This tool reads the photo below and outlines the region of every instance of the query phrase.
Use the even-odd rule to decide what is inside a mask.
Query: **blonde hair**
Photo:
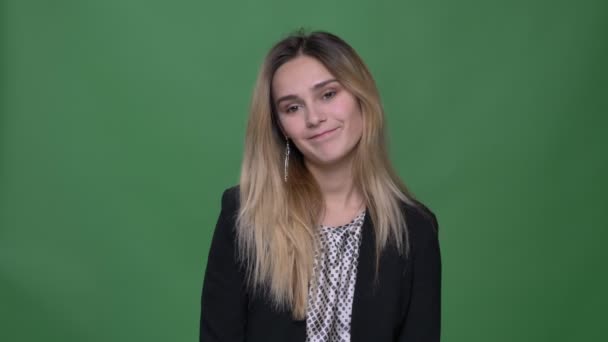
[[[394,243],[400,253],[409,253],[406,224],[401,202],[413,203],[414,200],[391,166],[386,147],[383,110],[376,85],[367,67],[351,46],[333,34],[317,31],[309,34],[299,31],[275,44],[267,55],[259,72],[251,100],[240,180],[240,207],[237,219],[237,243],[239,256],[246,266],[248,283],[254,291],[265,290],[275,307],[291,309],[293,318],[304,319],[309,284],[314,282],[312,271],[315,243],[315,231],[324,208],[322,195],[318,184],[305,166],[302,155],[294,145],[290,158],[287,183],[283,177],[285,138],[281,133],[272,98],[271,83],[275,72],[283,64],[300,55],[312,56],[321,62],[344,87],[357,98],[363,118],[363,134],[354,151],[353,166],[354,183],[362,193],[373,224],[376,243],[376,272],[381,252],[388,243]]]

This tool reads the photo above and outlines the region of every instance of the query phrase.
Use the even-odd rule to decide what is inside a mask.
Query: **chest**
[[[389,248],[382,253],[376,275],[376,265],[375,242],[368,226],[364,224],[358,253],[356,277],[353,284],[352,305],[350,328],[351,341],[355,342],[372,341],[378,342],[387,341],[394,341],[398,332],[400,323],[403,319],[409,302],[409,296],[411,285],[411,278],[408,271],[409,261]],[[250,296],[248,310],[247,333],[247,341],[299,341],[304,342],[306,338],[306,320],[294,320],[288,311],[275,308],[265,296],[261,295]]]

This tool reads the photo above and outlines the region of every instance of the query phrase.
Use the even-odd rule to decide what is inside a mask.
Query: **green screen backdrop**
[[[222,190],[237,183],[249,99],[259,64],[270,45],[298,27],[332,31],[347,40],[366,60],[380,88],[389,126],[391,157],[407,185],[438,215],[443,264],[442,341],[595,341],[605,339],[608,277],[606,273],[608,140],[608,3],[604,1],[495,0],[413,1],[153,1],[133,0],[29,1],[5,0],[0,2],[0,341],[197,341],[201,285],[211,236],[218,215]]]

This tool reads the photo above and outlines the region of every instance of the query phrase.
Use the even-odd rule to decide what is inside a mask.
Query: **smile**
[[[318,140],[322,139],[331,135],[339,129],[339,127],[332,129],[321,133],[313,136],[310,138],[308,139],[313,140]]]

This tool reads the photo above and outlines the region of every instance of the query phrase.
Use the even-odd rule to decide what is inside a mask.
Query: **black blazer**
[[[394,341],[425,342],[440,341],[441,260],[435,215],[423,205],[415,206],[403,204],[409,234],[411,253],[409,257],[399,256],[394,248],[389,246],[382,252],[379,268],[378,283],[374,285],[375,257],[375,242],[371,218],[368,212],[362,229],[362,238],[352,310],[351,342],[385,342]],[[289,311],[274,311],[265,295],[252,295],[244,283],[245,269],[236,261],[235,238],[235,218],[239,205],[239,190],[237,186],[225,190],[222,197],[222,207],[212,240],[204,278],[201,302],[200,342],[230,342],[235,341],[262,342],[306,341],[306,320],[293,320]]]

